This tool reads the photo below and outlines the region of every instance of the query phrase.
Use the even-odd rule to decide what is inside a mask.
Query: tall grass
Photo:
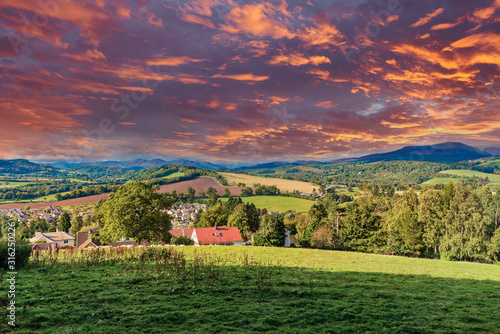
[[[180,247],[151,246],[147,247],[142,246],[138,247],[127,247],[76,249],[33,250],[30,260],[30,267],[35,268],[61,267],[65,270],[74,267],[120,266],[123,272],[129,274],[134,273],[148,276],[153,275],[159,277],[164,275],[176,277],[179,281],[180,288],[184,289],[189,286],[196,287],[200,284],[206,287],[215,288],[227,279],[236,275],[246,278],[254,277],[258,280],[258,284],[263,288],[271,290],[273,286],[272,279],[276,271],[280,269],[282,264],[276,264],[269,260],[266,262],[258,261],[253,258],[249,258],[247,254],[232,253],[225,257],[197,249],[187,258]],[[226,270],[235,267],[242,268],[237,273],[233,270]]]

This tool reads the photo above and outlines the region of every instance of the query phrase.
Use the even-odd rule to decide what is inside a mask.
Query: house
[[[102,246],[102,245],[99,241],[94,239],[93,236],[97,236],[99,235],[99,231],[88,231],[86,232],[79,232],[77,233],[76,242],[76,247],[79,248],[89,248]]]
[[[173,236],[177,237],[183,235],[193,240],[195,245],[242,245],[243,241],[240,234],[239,228],[235,227],[215,226],[216,227],[198,228],[188,228],[184,229],[172,230],[170,232]]]
[[[90,248],[102,247],[103,246],[100,241],[91,239],[88,239],[79,246],[78,247],[79,249]]]
[[[50,244],[51,249],[59,248],[65,245],[71,247],[75,246],[75,238],[71,234],[64,232],[58,232],[60,231],[43,233],[39,230],[37,230],[34,237],[30,239],[30,244],[34,244],[41,241],[45,241],[45,243]]]

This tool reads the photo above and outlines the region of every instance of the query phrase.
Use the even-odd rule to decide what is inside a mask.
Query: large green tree
[[[100,212],[103,227],[100,232],[100,240],[104,242],[112,242],[122,239],[123,237],[135,239],[139,243],[144,240],[148,240],[150,243],[159,242],[168,242],[170,238],[170,228],[171,226],[170,215],[165,211],[172,205],[172,200],[163,196],[158,191],[159,187],[150,185],[140,182],[134,182],[121,187],[114,193],[110,197],[100,208]]]
[[[253,244],[256,246],[266,246],[283,247],[285,242],[285,235],[284,214],[269,214],[264,217],[260,231],[255,234]]]
[[[60,231],[69,232],[69,231],[71,227],[71,223],[69,213],[65,211],[61,216],[60,221],[58,227]]]

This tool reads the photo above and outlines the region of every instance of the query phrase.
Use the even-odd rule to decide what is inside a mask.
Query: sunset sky
[[[317,0],[303,1],[185,0],[181,1],[113,0],[0,0],[0,158],[26,158],[34,160],[102,160],[146,157],[203,159],[215,162],[257,162],[275,160],[331,159],[395,149],[412,144],[431,144],[454,140],[478,146],[500,146],[500,0],[471,1],[467,0]]]

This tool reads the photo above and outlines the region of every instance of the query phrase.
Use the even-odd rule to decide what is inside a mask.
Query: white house
[[[43,240],[47,243],[50,244],[53,249],[61,247],[65,245],[70,246],[75,246],[75,238],[71,234],[64,232],[51,232],[43,233],[39,230],[37,230],[34,237],[30,239],[30,243],[33,244],[39,242]]]

